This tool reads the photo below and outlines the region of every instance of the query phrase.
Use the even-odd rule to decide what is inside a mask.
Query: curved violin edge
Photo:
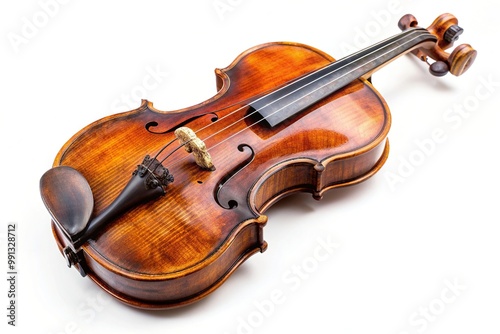
[[[129,306],[141,309],[152,310],[160,310],[178,308],[192,304],[206,297],[212,293],[222,285],[240,265],[253,255],[259,252],[264,252],[260,248],[256,248],[246,253],[241,255],[237,262],[234,263],[223,276],[214,283],[203,290],[193,295],[178,299],[161,301],[151,301],[132,298],[128,295],[122,294],[103,282],[99,277],[91,273],[87,276],[104,290],[121,302]]]
[[[378,145],[356,156],[346,155],[342,156],[338,156],[326,163],[320,163],[308,159],[298,160],[291,162],[287,162],[270,170],[262,176],[252,189],[250,197],[252,200],[252,208],[257,212],[266,212],[270,207],[281,199],[295,193],[303,192],[311,193],[315,199],[320,200],[327,191],[337,188],[354,185],[365,181],[378,172],[382,167],[388,158],[390,149],[389,140],[386,139]],[[285,176],[282,173],[290,173],[290,169],[296,169],[296,171],[291,171],[292,174],[299,174],[304,175],[311,174],[310,170],[314,170],[315,178],[315,182],[308,185],[300,183],[295,186],[282,189],[279,191],[273,190],[274,196],[266,198],[265,194],[270,191],[266,189],[269,185],[276,185],[275,179],[288,178],[293,177],[289,175]],[[339,181],[337,172],[342,169],[346,170],[353,169],[358,171],[350,177]],[[355,168],[355,166],[365,166],[362,168]]]
[[[53,167],[60,166],[65,154],[70,146],[75,142],[76,142],[81,135],[85,133],[92,128],[100,126],[109,121],[118,118],[123,117],[148,110],[148,101],[143,99],[139,107],[138,108],[123,112],[104,117],[93,122],[89,124],[80,130],[76,133],[68,140],[65,143],[60,149],[53,161]]]
[[[387,160],[389,155],[390,147],[388,138],[383,146],[383,151],[376,163],[373,166],[373,167],[366,172],[358,176],[357,178],[340,183],[332,184],[323,188],[317,195],[320,199],[325,192],[336,188],[354,185],[365,181],[378,172],[383,166]]]
[[[231,234],[223,245],[204,261],[183,271],[160,275],[152,275],[129,272],[124,273],[123,268],[117,268],[99,256],[94,256],[91,245],[87,243],[82,246],[84,261],[74,266],[80,270],[79,265],[83,265],[86,275],[108,293],[127,305],[143,309],[169,309],[188,305],[205,297],[221,286],[242,263],[252,255],[258,252],[264,252],[267,248],[267,242],[263,240],[263,228],[267,222],[267,216],[261,215],[255,219],[248,220],[240,224]],[[56,224],[52,223],[52,230],[61,254],[67,245]]]
[[[273,42],[263,43],[250,48],[242,52],[227,66],[223,68],[215,68],[214,72],[216,77],[216,94],[204,101],[194,105],[180,109],[172,110],[161,110],[154,107],[153,102],[146,101],[148,107],[153,111],[161,114],[170,113],[181,113],[195,109],[204,108],[213,103],[215,110],[229,106],[217,104],[221,97],[225,96],[232,86],[230,75],[230,72],[235,68],[250,54],[258,50],[267,48],[273,46],[294,46],[307,49],[320,55],[330,61],[336,60],[328,54],[314,47],[302,43],[283,41],[278,42]],[[249,99],[254,96],[248,96]],[[242,101],[233,101],[237,103]]]
[[[246,50],[242,52],[227,66],[223,68],[216,68],[215,71],[217,78],[217,90],[219,91],[223,88],[228,84],[228,73],[234,68],[248,55],[258,50],[267,48],[271,46],[279,45],[284,46],[293,46],[310,50],[319,55],[330,61],[336,60],[331,56],[325,52],[309,45],[301,43],[296,42],[282,41],[277,42],[270,42],[257,45]]]

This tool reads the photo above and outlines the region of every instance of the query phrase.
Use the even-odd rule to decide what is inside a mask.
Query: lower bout
[[[262,236],[262,229],[267,219],[264,215],[250,222],[242,223],[243,227],[231,238],[227,241],[227,245],[220,247],[225,249],[220,252],[216,251],[206,265],[201,264],[194,270],[185,271],[163,275],[138,275],[109,268],[86,255],[87,259],[88,275],[94,282],[108,293],[124,303],[134,307],[146,309],[168,309],[188,305],[205,297],[222,285],[241,264],[252,255],[258,252],[262,252],[266,249],[267,245]]]

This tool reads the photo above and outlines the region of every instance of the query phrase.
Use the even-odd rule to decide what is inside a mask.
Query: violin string
[[[346,76],[365,65],[363,64],[338,77],[308,93],[308,94],[300,97],[268,115],[248,126],[235,133],[207,149],[208,150],[212,149],[242,132],[261,122],[267,118],[271,116],[306,97],[319,90],[324,87],[329,85],[341,78]],[[204,140],[208,139],[213,136],[225,129],[235,124],[242,120],[238,120],[238,121],[230,125],[218,132],[210,135],[206,138]],[[397,49],[397,48],[401,46],[396,47],[377,57],[377,59],[382,57],[387,54]],[[418,36],[413,38],[403,43],[402,45],[405,45],[422,36],[423,35]],[[267,106],[262,107],[259,111]],[[332,72],[333,73],[337,71],[337,69]],[[365,58],[362,57],[358,59]],[[274,101],[271,103],[270,104],[274,103]]]
[[[306,95],[302,96],[261,119],[235,133],[207,149],[210,150],[214,148],[235,136],[259,123],[278,112],[308,96],[320,89],[331,84],[341,78],[350,74],[364,65],[362,65],[353,69],[341,76],[334,79],[310,92]],[[233,123],[210,135],[203,139],[204,141],[226,130],[239,122],[269,106],[283,98],[290,95],[299,90],[327,76],[332,74],[345,67],[353,63],[348,63],[316,79],[273,101],[247,115]],[[403,36],[402,34],[395,36],[395,40],[384,47],[386,47],[398,42],[402,39],[407,38],[417,32],[424,32],[432,36],[426,29],[418,28],[411,31],[407,34]],[[424,35],[421,34],[388,51],[374,59],[373,60],[380,58],[402,46]],[[224,116],[220,120],[233,114],[250,105],[247,104]],[[187,142],[180,146],[161,161],[163,162],[181,147],[187,144]],[[380,50],[377,49],[357,59],[358,60],[362,59]],[[364,51],[362,50],[347,57],[351,58]],[[213,123],[199,129],[196,133],[211,126]],[[391,38],[377,44],[376,43],[375,47],[391,39]],[[188,158],[190,156],[186,156],[178,161],[182,161]],[[264,96],[250,103],[251,104],[265,97]],[[315,71],[307,76],[313,75],[316,71]],[[343,61],[344,59],[338,60]]]
[[[354,63],[347,60],[354,58],[359,54],[366,50],[359,51],[319,69],[308,74],[300,80],[302,80],[320,71],[339,62],[348,61],[345,65],[323,75],[288,93],[239,119],[235,122],[206,137],[201,141],[205,141],[235,125],[239,122],[249,117],[267,107],[292,94],[346,67]],[[261,122],[269,117],[308,96],[320,89],[325,87],[346,76],[365,65],[365,63],[336,78],[310,92],[306,95],[302,96],[250,125],[242,129],[207,149],[210,150],[246,130]],[[377,47],[386,43],[393,38],[393,41],[383,47],[386,47],[398,43],[401,39],[405,39],[414,34],[424,32],[432,36],[428,31],[422,28],[417,28],[410,30],[406,30],[407,34],[400,34],[387,39],[370,47]],[[250,105],[259,101],[266,97],[267,94],[257,99],[236,109],[218,120],[219,121],[230,116],[239,111],[250,106]],[[420,34],[419,35],[388,51],[372,60],[375,60],[380,58],[402,46],[403,46],[424,35]],[[161,164],[174,153],[189,142],[189,140],[177,147],[164,158],[161,160]],[[174,143],[177,139],[173,139],[163,147],[160,150],[155,156],[155,158],[167,147]],[[354,59],[357,61],[367,57],[381,50],[377,48],[373,51],[359,58]],[[211,123],[195,131],[196,134],[215,124]],[[279,92],[297,81],[292,82],[270,93]],[[189,155],[179,160],[180,162],[189,157]]]
[[[342,62],[347,62],[346,64],[334,70],[323,75],[288,93],[258,109],[249,114],[238,121],[242,120],[256,113],[278,101],[294,93],[343,68],[351,64],[348,60],[351,58],[355,58],[358,54],[362,53],[366,50],[360,50],[356,52],[316,70],[311,72],[300,78],[301,82],[302,81],[315,74],[330,67],[337,65]],[[387,43],[392,40],[393,40],[389,45],[393,44],[400,39],[419,31],[423,31],[427,32],[427,30],[420,28],[416,28],[407,30],[401,34],[390,37],[369,47],[374,48]],[[220,118],[219,121],[230,116],[255,103],[267,97],[270,94],[266,94],[239,108]],[[283,90],[297,82],[294,80],[270,93],[271,94],[277,93]],[[210,123],[194,132],[197,133],[213,125],[213,123]],[[376,50],[366,55],[367,56],[378,50]],[[362,59],[362,57],[357,59]]]
[[[308,82],[304,85],[272,101],[260,108],[252,112],[233,123],[218,131],[210,135],[203,139],[203,141],[207,140],[216,135],[227,129],[237,123],[247,118],[269,106],[298,91],[346,67],[353,64],[352,62],[344,65],[332,71],[327,73],[320,77],[312,81]],[[333,83],[339,79],[353,72],[364,65],[357,67],[341,76],[336,78],[301,97],[284,106],[272,113],[264,117],[258,121],[244,129],[243,130],[247,129],[260,122],[300,100],[309,96],[320,89]],[[395,50],[400,46],[392,49],[374,59],[378,59]],[[376,50],[367,54],[362,57],[356,59],[356,61],[365,58],[370,55],[380,50]],[[265,97],[265,96],[259,99],[252,102],[242,107],[237,110],[238,111],[256,102]],[[421,36],[420,35],[410,40],[402,44],[404,45],[408,43]],[[397,40],[386,46],[388,46],[397,42]],[[203,130],[205,128],[202,128],[196,132]],[[212,124],[210,124],[204,127],[206,128]],[[362,50],[356,54],[364,51]],[[412,33],[416,31],[414,30]]]

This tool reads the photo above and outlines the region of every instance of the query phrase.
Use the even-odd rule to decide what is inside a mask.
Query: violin
[[[52,167],[40,179],[41,197],[51,216],[51,226],[56,243],[67,263],[120,301],[139,308],[161,309],[181,306],[197,301],[214,291],[250,256],[267,248],[262,232],[267,221],[266,210],[285,196],[298,192],[307,192],[319,200],[327,190],[359,183],[374,175],[383,165],[389,154],[388,134],[391,123],[389,108],[370,80],[373,73],[398,57],[410,53],[430,64],[430,73],[436,76],[451,75],[460,76],[473,64],[477,51],[465,43],[448,52],[463,31],[454,15],[442,14],[427,29],[419,27],[416,18],[408,14],[399,21],[400,33],[365,49],[338,60],[319,50],[303,44],[279,42],[260,45],[243,52],[226,68],[216,70],[217,94],[208,100],[188,108],[166,112],[154,108],[151,102],[144,100],[138,109],[105,117],[85,127],[67,141],[56,156]]]

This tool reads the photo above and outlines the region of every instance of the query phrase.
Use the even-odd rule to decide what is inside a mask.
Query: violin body
[[[472,65],[477,53],[470,45],[460,45],[450,54],[445,52],[462,32],[454,15],[442,14],[428,29],[420,28],[412,15],[406,15],[399,22],[402,33],[337,61],[322,51],[298,43],[268,43],[250,49],[240,55],[226,68],[216,70],[217,94],[207,101],[185,109],[166,112],[155,109],[151,103],[144,100],[139,108],[98,120],[79,131],[60,150],[51,169],[42,176],[40,186],[42,198],[52,218],[52,228],[58,246],[68,263],[116,298],[135,307],[156,309],[182,306],[200,299],[216,289],[250,256],[267,248],[262,231],[267,221],[266,210],[281,198],[297,192],[309,192],[318,200],[328,190],[361,182],[376,173],[387,159],[389,148],[387,137],[391,123],[391,117],[385,101],[368,80],[375,71],[402,55],[411,52],[422,60],[435,59],[429,71],[437,77],[449,73],[459,76]]]
[[[298,191],[310,192],[318,200],[326,190],[359,182],[369,177],[381,167],[388,154],[387,134],[390,126],[390,114],[383,99],[367,80],[361,79],[293,118],[273,128],[258,124],[244,131],[251,120],[239,121],[242,112],[221,119],[253,98],[333,61],[329,55],[308,46],[288,43],[272,43],[256,47],[241,54],[229,67],[216,71],[218,93],[211,99],[193,107],[171,112],[158,111],[147,100],[136,110],[104,118],[84,128],[66,143],[55,159],[54,166],[62,165],[74,167],[86,178],[94,194],[94,211],[98,213],[111,203],[125,185],[134,168],[147,152],[154,152],[174,137],[173,130],[181,124],[196,130],[210,124],[209,130],[216,133],[230,124],[237,123],[230,129],[205,141],[207,148],[222,141],[211,153],[216,170],[202,171],[181,151],[166,163],[174,179],[165,196],[154,201],[140,205],[126,213],[104,228],[97,237],[82,246],[88,276],[104,289],[124,302],[139,307],[163,308],[182,305],[199,299],[218,287],[243,261],[256,252],[265,250],[267,245],[263,237],[263,228],[267,220],[264,211],[281,198]],[[55,237],[61,250],[67,245],[58,225],[52,224]]]

